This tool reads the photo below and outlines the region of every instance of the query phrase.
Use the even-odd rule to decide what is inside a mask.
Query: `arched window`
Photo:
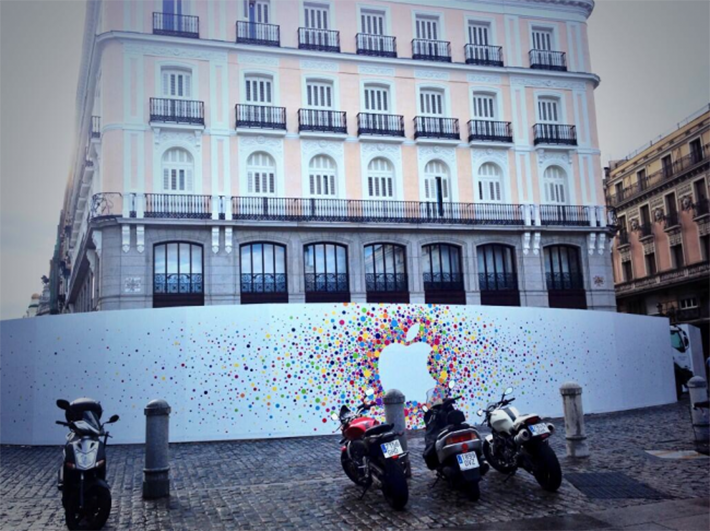
[[[350,298],[347,256],[347,248],[342,245],[330,243],[316,243],[304,246],[304,266],[306,302],[349,302]]]
[[[153,307],[183,306],[204,305],[203,276],[203,249],[201,245],[184,242],[171,242],[154,245],[154,268]]]
[[[192,155],[187,150],[180,148],[172,148],[165,152],[162,159],[163,179],[163,190],[169,192],[174,192],[191,193],[193,189],[193,172],[194,164]]]
[[[549,298],[549,306],[557,308],[586,308],[586,296],[584,292],[584,282],[581,258],[579,248],[567,245],[552,245],[544,248],[544,255],[546,282]]]
[[[374,159],[369,163],[367,176],[368,196],[372,198],[394,198],[394,169],[392,164],[389,160],[379,157]]]
[[[543,178],[544,198],[546,203],[551,204],[567,204],[568,200],[567,181],[567,176],[565,170],[558,166],[550,166],[544,171]]]
[[[458,246],[447,244],[431,244],[422,247],[423,263],[423,279],[425,294],[425,302],[430,303],[452,303],[465,304],[465,296],[462,269],[461,250]]]
[[[337,173],[335,161],[330,157],[326,155],[317,155],[310,160],[309,167],[309,185],[310,195],[316,197],[334,197],[336,194],[336,187]]]
[[[240,281],[241,300],[242,304],[273,302],[288,302],[286,263],[286,248],[282,245],[265,242],[242,244],[240,250]]]
[[[438,200],[438,181],[441,181],[442,200],[446,201],[451,201],[450,192],[450,185],[449,168],[445,163],[439,160],[433,160],[426,164],[424,174],[425,199],[434,201]]]
[[[502,194],[501,190],[502,186],[502,171],[499,166],[490,162],[482,164],[478,171],[478,188],[479,200],[482,202],[502,202]]]
[[[481,293],[481,304],[490,305],[520,306],[520,302],[516,269],[514,247],[498,244],[488,244],[477,247],[479,288]]]
[[[275,195],[275,161],[269,154],[262,152],[256,152],[251,154],[247,160],[247,190],[250,195],[257,195],[261,196],[270,195]]]
[[[409,302],[406,262],[406,252],[404,246],[382,243],[366,245],[364,249],[367,302],[394,302],[405,303]]]

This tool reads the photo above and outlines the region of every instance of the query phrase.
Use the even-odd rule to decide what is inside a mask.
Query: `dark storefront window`
[[[204,304],[203,264],[203,249],[201,245],[184,242],[172,242],[154,245],[154,272],[153,307],[188,306],[198,306]]]
[[[304,265],[306,302],[349,302],[350,298],[347,256],[347,247],[338,244],[328,243],[317,243],[304,246]]]
[[[391,244],[380,243],[365,246],[364,251],[367,298],[368,302],[380,302],[403,303],[409,302],[408,281],[406,266],[406,252],[403,246]]]
[[[514,249],[509,246],[497,244],[488,244],[477,248],[479,287],[481,294],[481,305],[489,305],[520,306],[520,300],[516,270]]]
[[[240,282],[241,300],[242,304],[274,302],[288,302],[286,263],[286,248],[282,245],[265,242],[243,244],[240,249]]]

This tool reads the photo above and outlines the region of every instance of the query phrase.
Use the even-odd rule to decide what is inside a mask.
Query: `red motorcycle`
[[[381,424],[375,419],[364,416],[365,412],[377,404],[373,402],[363,402],[354,413],[344,404],[341,408],[339,414],[333,413],[331,417],[340,423],[340,429],[343,435],[341,442],[341,464],[346,474],[355,484],[364,488],[363,497],[373,482],[373,477],[378,480],[386,500],[395,510],[403,510],[408,500],[408,487],[405,475],[404,457],[408,454],[403,449],[396,433],[394,433],[392,424]],[[368,398],[375,394],[368,389]]]

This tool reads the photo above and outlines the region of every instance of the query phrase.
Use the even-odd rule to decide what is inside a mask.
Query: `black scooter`
[[[428,468],[437,472],[437,479],[444,478],[451,488],[460,488],[473,502],[480,498],[480,481],[489,468],[483,455],[481,437],[477,430],[465,423],[465,414],[453,406],[460,397],[449,397],[450,385],[449,389],[440,387],[427,391],[427,404],[424,418],[426,426],[424,459]]]
[[[111,508],[111,495],[110,488],[106,481],[106,460],[105,449],[109,433],[103,429],[105,425],[119,420],[119,415],[113,415],[104,425],[100,421],[102,408],[98,401],[88,398],[79,398],[70,403],[66,400],[57,400],[57,406],[65,412],[66,421],[55,422],[70,429],[63,452],[64,459],[59,471],[58,487],[62,494],[62,504],[65,510],[66,524],[70,530],[83,529],[101,529],[108,519]]]

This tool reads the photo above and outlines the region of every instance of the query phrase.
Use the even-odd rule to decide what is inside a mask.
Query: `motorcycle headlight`
[[[75,448],[75,460],[76,468],[80,470],[87,470],[95,467],[98,453],[98,444],[95,443],[87,445],[82,445],[83,448],[79,447]]]

